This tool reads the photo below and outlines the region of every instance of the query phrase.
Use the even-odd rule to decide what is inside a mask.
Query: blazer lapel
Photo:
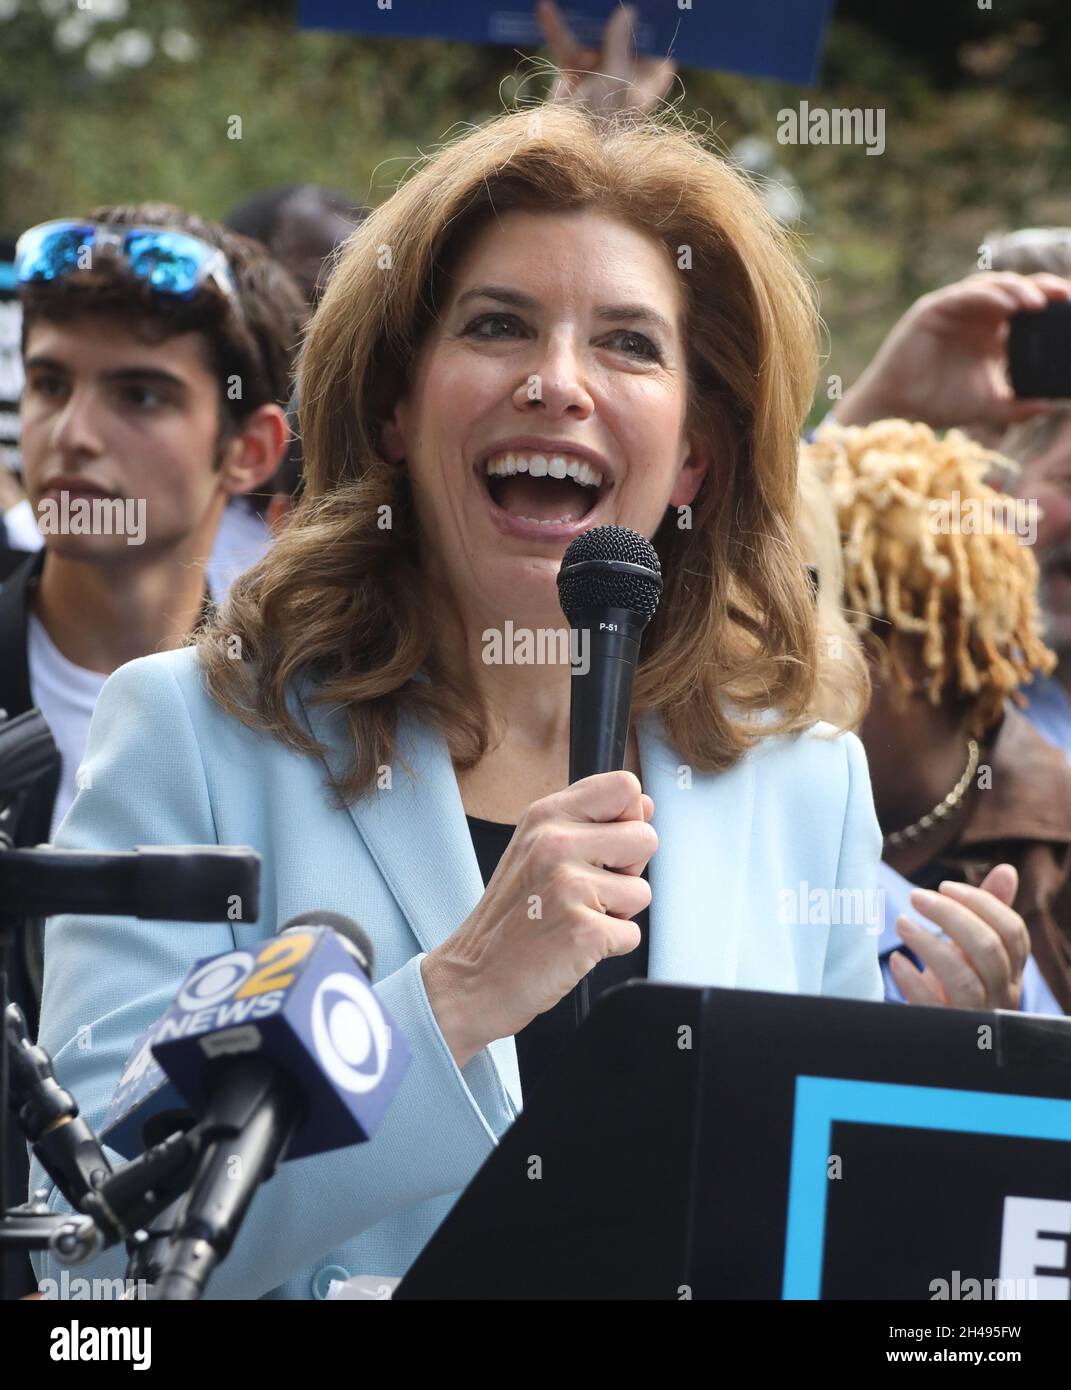
[[[390,787],[370,792],[348,808],[351,817],[423,951],[430,952],[445,940],[475,908],[485,890],[468,828],[461,796],[444,736],[404,713],[399,719],[395,758],[390,770]],[[503,1084],[518,1109],[521,1103],[521,1087],[514,1040],[509,1037],[493,1041],[488,1047]],[[329,710],[312,704],[300,699],[315,735],[338,751],[340,745],[336,716]],[[403,763],[413,771],[410,778]]]

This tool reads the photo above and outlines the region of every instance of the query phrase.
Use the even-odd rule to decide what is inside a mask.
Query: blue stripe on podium
[[[832,1124],[836,1121],[1071,1142],[1071,1101],[1029,1096],[860,1081],[802,1075],[797,1076],[782,1299],[815,1300],[820,1299]]]

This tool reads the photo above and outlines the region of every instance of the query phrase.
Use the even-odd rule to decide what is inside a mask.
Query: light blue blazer
[[[136,845],[223,844],[251,846],[263,856],[260,922],[208,924],[60,915],[46,925],[41,1040],[90,1123],[98,1129],[135,1038],[166,1010],[195,959],[258,942],[298,912],[328,908],[356,918],[375,942],[377,990],[412,1049],[412,1064],[372,1143],[285,1164],[257,1194],[235,1247],[208,1287],[212,1298],[323,1298],[331,1277],[402,1276],[518,1112],[522,1102],[514,1039],[502,1037],[458,1070],[442,1038],[423,987],[419,962],[470,914],[484,890],[445,740],[413,720],[400,721],[399,750],[416,774],[412,782],[396,762],[392,785],[345,811],[331,806],[320,763],[228,717],[204,692],[193,647],[132,661],[107,680],[93,715],[79,792],[58,833],[56,844],[71,849],[124,850]],[[689,777],[650,717],[638,724],[643,783],[654,802],[660,847],[651,863],[649,979],[878,1000],[883,996],[874,934],[864,927],[793,921],[792,904],[835,889],[873,891],[881,845],[863,749],[856,738],[819,727],[795,739],[768,738],[728,773]],[[341,748],[339,713],[307,705],[295,689],[292,703],[329,747]],[[73,1272],[82,1277],[121,1278],[126,1254],[120,1248]],[[53,1258],[35,1255],[38,1277],[60,1278]],[[52,1187],[35,1163],[30,1187]],[[49,1206],[67,1209],[53,1188]]]

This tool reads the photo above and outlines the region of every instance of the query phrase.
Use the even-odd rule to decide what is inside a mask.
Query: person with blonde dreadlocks
[[[1030,532],[1025,502],[997,492],[983,480],[994,469],[1015,466],[953,429],[941,439],[926,425],[886,419],[864,427],[822,426],[803,454],[829,487],[842,535],[844,603],[871,659],[873,697],[860,731],[868,756],[878,818],[884,835],[884,879],[888,899],[926,916],[944,932],[944,938],[904,916],[886,916],[892,940],[879,943],[888,981],[910,1002],[1071,1012],[1071,768],[1020,713],[1020,686],[1052,670],[1056,659],[1041,641],[1036,562],[1025,540]]]

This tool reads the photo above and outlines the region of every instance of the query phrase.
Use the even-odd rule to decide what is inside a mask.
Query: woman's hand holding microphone
[[[633,918],[650,905],[651,888],[641,876],[659,841],[650,822],[654,804],[632,772],[616,771],[592,776],[532,803],[523,816],[478,906],[456,931],[421,961],[425,989],[440,1028],[459,1068],[495,1038],[515,1035],[539,1014],[553,1007],[602,959],[634,951],[642,938]]]

